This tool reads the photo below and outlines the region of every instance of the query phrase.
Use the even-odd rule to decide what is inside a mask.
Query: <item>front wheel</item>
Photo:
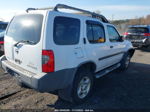
[[[130,63],[131,57],[129,53],[126,53],[121,61],[121,65],[119,69],[123,71],[124,70],[128,69]]]
[[[92,71],[90,71],[87,69],[80,69],[77,73],[75,78],[74,80],[72,92],[72,98],[75,103],[80,103],[86,100],[87,100],[88,96],[90,96],[91,92],[92,92],[93,84],[93,76],[91,72]]]

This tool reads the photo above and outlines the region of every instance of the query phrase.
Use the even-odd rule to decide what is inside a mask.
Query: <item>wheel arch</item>
[[[133,54],[134,55],[135,50],[136,49],[132,48],[128,50],[128,52],[132,58]]]
[[[95,72],[96,70],[96,66],[95,62],[91,61],[85,61],[87,62],[80,63],[77,67],[77,71],[81,68],[85,67],[89,67],[92,72]]]

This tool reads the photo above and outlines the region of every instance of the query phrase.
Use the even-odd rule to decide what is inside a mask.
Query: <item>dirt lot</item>
[[[72,108],[77,109],[81,108],[96,109],[144,109],[150,109],[150,50],[142,49],[137,49],[133,58],[132,57],[132,62],[128,70],[124,72],[115,71],[101,78],[96,81],[96,85],[94,91],[94,93],[88,101],[81,105],[75,105],[61,100],[56,96],[51,94],[45,93],[40,93],[35,91],[31,89],[21,88],[17,85],[15,79],[7,74],[4,74],[1,69],[0,72],[0,109],[48,109],[52,110],[57,109],[63,109]]]

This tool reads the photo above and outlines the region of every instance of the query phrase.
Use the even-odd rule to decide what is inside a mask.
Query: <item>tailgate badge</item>
[[[20,64],[22,63],[23,62],[18,59],[15,59],[15,62],[19,64]]]
[[[15,51],[18,55],[19,52],[19,49],[15,49]]]

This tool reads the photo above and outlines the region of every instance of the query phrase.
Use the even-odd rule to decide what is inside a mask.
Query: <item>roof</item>
[[[68,9],[76,11],[83,13],[84,13],[84,17],[85,15],[86,14],[91,15],[92,18],[95,18],[100,20],[105,23],[109,23],[109,22],[103,15],[95,13],[96,12],[91,12],[86,10],[77,8],[62,4],[58,4],[54,7],[40,8],[29,8],[26,10],[27,14],[30,10],[51,10],[51,9],[55,11],[58,11],[58,9]]]

